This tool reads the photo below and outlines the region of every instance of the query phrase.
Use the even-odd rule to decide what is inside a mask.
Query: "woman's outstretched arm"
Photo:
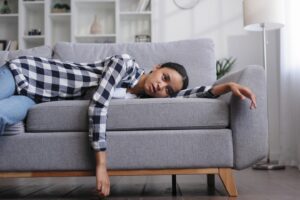
[[[216,98],[220,96],[229,92],[231,92],[236,96],[240,97],[242,101],[243,100],[247,98],[250,99],[251,103],[250,105],[250,109],[256,108],[256,98],[255,94],[251,91],[251,89],[241,85],[234,82],[226,82],[228,83],[219,84],[212,86],[200,86],[190,89],[186,89],[179,92],[173,96],[171,97],[181,98],[179,97],[186,98]]]
[[[243,100],[247,98],[251,101],[250,108],[251,109],[252,109],[256,108],[257,104],[256,101],[256,97],[254,93],[252,92],[250,88],[244,86],[234,82],[229,82],[227,83],[219,84],[212,87],[211,89],[211,93],[215,96],[219,96],[232,91],[233,95],[240,97],[241,100]]]

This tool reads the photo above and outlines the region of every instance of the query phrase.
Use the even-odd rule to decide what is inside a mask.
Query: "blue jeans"
[[[19,95],[13,95],[15,94],[16,86],[14,78],[11,72],[6,65],[2,65],[4,66],[0,66],[0,134],[1,136],[5,129],[6,125],[11,125],[21,121],[25,119],[27,112],[35,103],[33,100],[28,97]]]

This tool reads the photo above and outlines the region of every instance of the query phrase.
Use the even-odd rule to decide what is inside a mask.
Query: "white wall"
[[[154,10],[153,33],[154,41],[163,42],[185,39],[207,37],[213,39],[215,45],[216,59],[233,56],[238,59],[234,67],[234,71],[240,69],[245,66],[251,64],[263,64],[262,37],[262,32],[246,32],[243,28],[243,19],[242,0],[200,0],[199,4],[192,9],[188,10],[182,10],[176,7],[172,0],[157,0]],[[279,152],[279,110],[279,85],[278,81],[279,61],[279,31],[268,32],[268,87],[269,109],[269,120],[270,126],[269,130],[271,137],[271,158],[277,159]]]

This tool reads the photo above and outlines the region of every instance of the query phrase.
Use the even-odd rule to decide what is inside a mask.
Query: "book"
[[[147,8],[150,2],[150,0],[143,0],[143,2],[141,6],[140,11],[145,11]]]
[[[139,0],[138,4],[137,5],[136,11],[139,12],[143,3],[143,0]]]
[[[7,44],[4,50],[7,51],[8,51],[11,44],[11,40],[10,40],[6,42],[8,43]]]
[[[9,47],[9,51],[17,50],[18,48],[18,42],[14,40],[12,41],[11,42],[11,43]]]

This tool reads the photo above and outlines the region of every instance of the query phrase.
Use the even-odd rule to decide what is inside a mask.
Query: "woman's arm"
[[[231,91],[233,94],[234,95],[240,97],[241,100],[243,100],[247,98],[250,99],[251,103],[250,105],[250,109],[252,109],[256,108],[257,104],[256,101],[256,97],[254,93],[247,87],[241,85],[234,82],[230,82],[226,83],[215,85],[212,87],[211,92],[213,95],[218,96],[222,95]]]
[[[220,84],[212,86],[200,86],[190,89],[188,89],[182,90],[173,96],[171,97],[182,98],[216,98],[226,93],[231,92],[235,95],[239,97],[243,100],[246,98],[250,99],[251,101],[250,109],[256,108],[256,97],[254,93],[248,88],[234,82],[228,82],[226,83]]]
[[[114,56],[106,59],[101,63],[104,68],[100,82],[98,87],[91,100],[89,107],[89,138],[92,146],[95,151],[96,161],[96,187],[98,192],[100,196],[105,196],[109,195],[110,189],[110,183],[109,178],[107,173],[106,160],[106,150],[107,146],[106,137],[106,132],[107,110],[115,88],[120,82],[126,73],[128,57],[121,55],[123,56]]]
[[[189,89],[182,90],[177,93],[171,97],[182,98],[216,98],[219,96],[215,96],[210,92],[212,88],[212,86],[199,86]]]
[[[99,195],[100,196],[105,196],[109,195],[110,191],[110,182],[109,177],[107,171],[106,152],[104,151],[99,151],[101,152],[96,152],[96,188]]]

